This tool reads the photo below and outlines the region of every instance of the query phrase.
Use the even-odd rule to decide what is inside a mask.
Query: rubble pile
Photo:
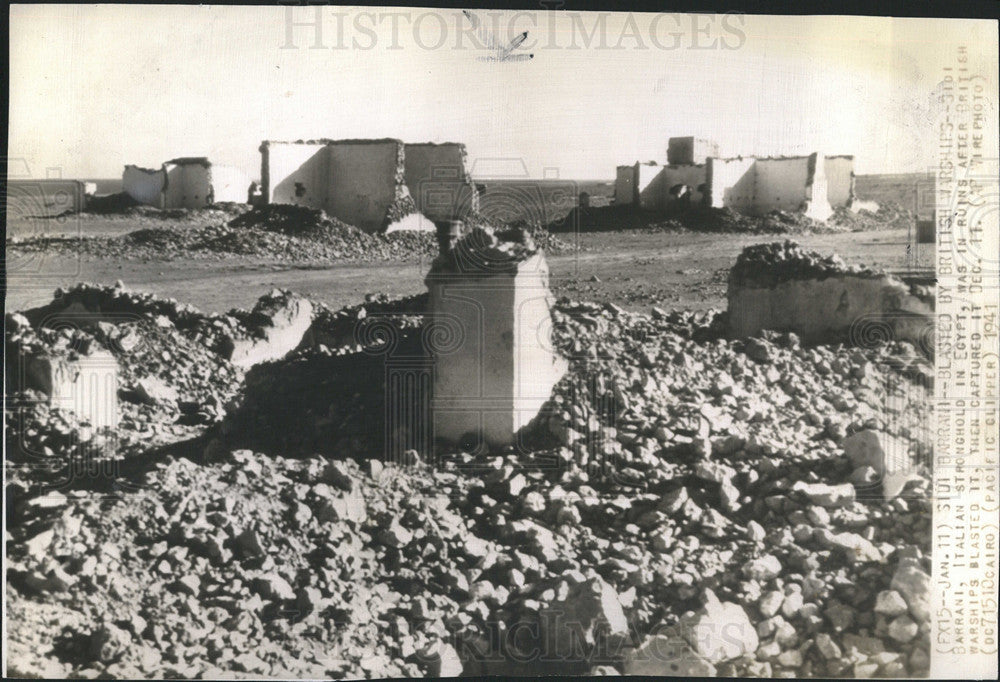
[[[553,342],[571,366],[526,438],[531,452],[408,451],[404,462],[384,462],[386,357],[419,357],[422,296],[396,301],[377,299],[337,312],[317,306],[312,338],[288,358],[254,367],[224,421],[209,430],[201,453],[160,462],[141,480],[138,493],[116,500],[77,490],[33,497],[22,491],[10,548],[10,662],[15,673],[48,675],[360,677],[561,672],[757,676],[905,676],[926,674],[929,663],[930,466],[929,393],[905,372],[928,361],[903,342],[863,349],[801,344],[794,334],[769,334],[744,340],[726,340],[718,314],[628,313],[616,306],[560,299],[554,313]],[[902,460],[905,476],[886,485]]]
[[[859,265],[847,265],[837,254],[826,256],[803,248],[796,242],[789,240],[760,244],[747,247],[742,251],[730,271],[729,280],[730,286],[739,286],[751,281],[760,286],[773,286],[781,282],[802,279],[822,279],[838,275],[850,275],[856,277],[877,277],[883,274]]]
[[[178,222],[167,225],[143,223],[141,228],[118,237],[37,237],[8,239],[7,246],[18,253],[58,253],[124,260],[172,260],[185,258],[216,259],[222,256],[238,256],[298,262],[323,263],[348,261],[361,262],[401,262],[433,258],[438,249],[433,231],[400,230],[382,234],[372,234],[328,216],[323,210],[291,205],[270,205],[237,212],[220,209],[175,209],[171,211],[137,208],[129,211],[154,211],[157,218],[174,217]],[[536,233],[542,245],[556,252],[572,247],[539,228]]]
[[[870,231],[900,229],[911,229],[915,226],[916,216],[912,210],[906,209],[893,202],[880,202],[875,212],[863,209],[857,212],[845,207],[835,207],[833,216],[827,221],[831,225],[848,231]]]
[[[221,322],[227,316],[207,316],[188,305],[148,294],[131,292],[120,282],[108,287],[84,283],[57,291],[51,304],[5,317],[5,337],[8,378],[8,428],[5,435],[9,459],[21,465],[11,476],[31,487],[68,476],[67,467],[80,465],[72,460],[96,461],[139,457],[153,448],[199,435],[206,426],[223,419],[226,404],[238,395],[245,371],[218,352],[218,347],[228,334],[248,334],[236,321],[231,329]],[[44,377],[20,376],[57,361],[70,363],[99,353],[106,355],[115,366],[117,390],[110,389],[99,400],[111,406],[114,422],[110,427],[91,423],[87,417],[51,401],[52,387],[45,386]],[[88,392],[95,387],[80,384],[66,390]],[[52,359],[38,366],[35,358]]]
[[[145,677],[281,676],[287,678],[449,676],[462,671],[450,639],[450,629],[469,617],[469,575],[477,575],[484,554],[497,555],[497,547],[472,536],[463,519],[448,508],[451,499],[441,490],[444,474],[412,468],[402,472],[316,458],[293,460],[238,450],[212,466],[201,466],[183,458],[160,463],[142,482],[140,491],[126,498],[50,497],[31,514],[48,519],[48,527],[10,556],[10,583],[16,594],[39,595],[49,604],[44,611],[17,597],[10,613],[22,626],[10,635],[12,669],[21,674]],[[461,493],[461,481],[452,473],[452,492]],[[33,651],[47,651],[45,660],[30,660]]]
[[[842,232],[848,230],[892,229],[898,226],[899,216],[881,213],[866,218],[867,222],[857,219],[853,213],[840,211],[836,218],[826,222],[814,220],[800,213],[775,210],[761,216],[746,215],[728,207],[722,208],[693,206],[664,211],[642,210],[630,205],[575,207],[567,216],[547,225],[551,232],[634,230],[648,232],[698,232],[754,234],[793,234]]]
[[[197,435],[207,425],[223,419],[226,403],[235,398],[243,379],[243,371],[179,331],[166,316],[127,318],[116,323],[99,320],[81,322],[78,329],[31,328],[26,317],[8,314],[6,334],[8,357],[59,356],[61,352],[86,354],[98,349],[110,354],[117,363],[117,390],[103,398],[112,403],[116,421],[113,427],[99,427],[69,410],[50,405],[44,396],[33,390],[12,392],[7,409],[17,411],[17,419],[11,419],[5,434],[10,460],[27,464],[47,464],[53,471],[36,471],[31,465],[18,471],[39,484],[51,475],[64,476],[68,456],[97,460],[138,456],[155,447]],[[45,474],[38,480],[36,474]]]
[[[333,310],[325,305],[318,305],[313,318],[313,323],[304,345],[315,349],[321,353],[336,353],[340,354],[366,351],[374,351],[395,341],[399,334],[417,330],[422,326],[428,303],[428,294],[424,293],[395,300],[384,294],[368,294],[364,303]]]

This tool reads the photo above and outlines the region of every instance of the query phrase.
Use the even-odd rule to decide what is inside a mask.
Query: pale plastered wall
[[[324,208],[329,187],[329,156],[326,143],[301,143],[269,142],[262,145],[262,182],[263,199],[265,203],[291,204],[307,206],[313,208]]]
[[[161,200],[161,194],[166,181],[166,172],[162,169],[155,170],[139,168],[133,165],[127,165],[124,169],[122,181],[123,191],[133,199],[141,204],[159,207]]]
[[[464,145],[457,143],[414,143],[405,145],[405,182],[418,210],[430,219],[448,219],[466,214],[476,206],[475,188],[466,169],[466,151]]]
[[[663,167],[659,165],[637,164],[636,169],[636,185],[638,193],[640,207],[649,210],[662,210],[665,206],[664,195],[665,191],[664,180],[662,173]]]
[[[616,170],[616,178],[614,190],[615,205],[625,205],[634,203],[635,197],[636,168],[634,164],[626,166],[618,166]]]
[[[754,213],[763,214],[773,210],[796,211],[802,208],[807,200],[812,198],[812,180],[809,176],[809,157],[795,157],[793,158],[757,159],[754,171],[756,175],[753,208]]]
[[[909,293],[909,286],[891,277],[863,277],[844,275],[818,280],[793,280],[770,287],[743,286],[731,288],[728,293],[728,309],[730,332],[740,338],[757,335],[761,330],[793,331],[807,342],[821,341],[835,337],[845,336],[856,342],[884,327],[896,340],[905,340],[927,348],[933,348],[933,301],[922,301]]]
[[[398,174],[402,143],[394,140],[387,141],[337,142],[329,145],[329,163],[327,193],[324,207],[329,214],[369,232],[382,229],[388,208],[396,199],[402,179]]]
[[[430,313],[425,324],[448,328],[450,341],[446,347],[432,344],[429,350],[435,358],[433,392],[434,436],[458,442],[467,432],[473,432],[492,445],[511,444],[515,433],[533,419],[550,396],[552,387],[565,372],[566,362],[553,349],[551,343],[551,295],[548,289],[548,271],[543,255],[537,254],[520,263],[518,271],[465,277],[456,274],[435,283],[430,281]],[[425,338],[434,336],[428,328]]]
[[[748,212],[752,210],[755,202],[755,158],[742,158],[726,159],[714,158],[709,160],[711,183],[711,205],[718,208],[725,207],[730,207],[735,210]]]
[[[826,157],[824,165],[827,183],[827,198],[832,207],[849,207],[853,199],[854,179],[854,158],[846,156],[838,156],[836,157]]]
[[[162,208],[200,208],[208,205],[211,193],[210,169],[200,164],[194,163],[185,164],[165,164],[164,168],[167,176],[166,185],[163,190]]]

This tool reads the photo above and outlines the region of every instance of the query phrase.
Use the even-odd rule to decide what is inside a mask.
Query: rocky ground
[[[241,676],[330,677],[541,673],[774,676],[922,676],[928,671],[930,511],[929,363],[907,344],[881,343],[854,349],[835,343],[805,348],[791,333],[739,341],[726,339],[724,313],[627,312],[615,305],[559,299],[553,341],[572,366],[526,438],[527,452],[421,451],[388,447],[413,441],[415,434],[384,429],[386,350],[419,346],[424,297],[370,300],[338,311],[312,305],[313,328],[292,355],[245,370],[227,360],[227,341],[258,337],[260,320],[247,310],[208,316],[176,302],[130,292],[122,286],[65,290],[51,308],[7,316],[7,355],[42,348],[78,353],[107,348],[122,368],[121,427],[105,434],[27,394],[8,404],[8,657],[10,675],[149,677]],[[98,314],[63,331],[43,328],[45,319],[72,305]]]
[[[48,220],[15,220],[5,246],[14,258],[40,254],[71,256],[76,258],[150,261],[250,259],[266,258],[275,262],[320,265],[339,263],[408,262],[433,257],[438,247],[433,232],[398,231],[386,234],[370,234],[327,215],[322,210],[284,204],[255,208],[242,204],[220,204],[211,208],[158,210],[149,207],[113,204],[106,208],[101,204],[97,212]],[[633,210],[631,206],[595,206],[573,209],[547,224],[517,221],[549,255],[587,250],[567,235],[612,230],[663,233],[810,234],[884,230],[912,226],[913,214],[893,205],[881,206],[877,213],[840,209],[824,224],[797,214],[777,210],[760,217],[745,216],[729,209],[693,208],[669,216]],[[500,222],[475,214],[466,221],[471,225],[501,226]]]
[[[87,258],[112,258],[119,261],[138,260],[179,260],[198,259],[219,260],[225,257],[268,258],[278,262],[321,264],[344,262],[405,262],[433,257],[438,248],[433,229],[425,232],[400,231],[384,234],[372,234],[328,216],[322,210],[290,205],[275,205],[253,209],[244,205],[228,205],[198,210],[180,209],[160,211],[146,207],[132,207],[110,215],[115,220],[132,221],[136,228],[123,234],[94,236],[79,234],[48,235],[43,222],[25,234],[7,238],[7,248],[14,254],[65,254]],[[552,253],[569,248],[568,244],[539,228],[533,228],[534,238]],[[484,220],[474,216],[471,224],[480,224]]]
[[[712,233],[763,234],[812,234],[888,230],[915,226],[913,212],[891,203],[884,203],[874,212],[862,209],[856,212],[839,206],[827,221],[816,221],[802,214],[774,209],[763,216],[748,216],[729,208],[713,208],[697,206],[676,208],[671,211],[650,211],[636,210],[632,205],[615,205],[576,207],[546,226],[551,233],[635,230],[657,232],[680,232],[687,231]]]

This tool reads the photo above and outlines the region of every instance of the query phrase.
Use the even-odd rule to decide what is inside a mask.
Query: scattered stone
[[[759,643],[756,631],[744,610],[738,604],[727,602],[720,602],[714,592],[706,590],[704,594],[704,605],[699,612],[686,614],[681,620],[682,634],[695,652],[713,664],[732,659],[756,651]]]
[[[877,613],[892,617],[898,616],[907,612],[908,606],[902,595],[898,592],[894,590],[883,590],[877,595],[874,610]]]
[[[178,392],[170,386],[164,381],[156,377],[146,377],[136,381],[132,389],[141,402],[151,405],[162,404],[172,404],[176,402],[178,398]]]
[[[815,638],[815,644],[817,649],[823,657],[828,660],[840,659],[842,655],[841,649],[827,633],[818,633]]]
[[[826,508],[835,508],[848,506],[855,501],[855,489],[853,485],[847,484],[832,486],[819,483],[807,483],[799,481],[792,487],[792,491],[801,493],[806,496],[811,503]]]
[[[855,468],[862,467],[872,467],[879,478],[884,478],[887,473],[896,473],[910,468],[908,455],[909,447],[907,443],[886,433],[869,429],[864,429],[850,436],[843,442],[844,454]]]
[[[602,636],[625,637],[628,632],[628,625],[617,592],[601,578],[594,578],[569,587],[564,597],[554,600],[541,616],[541,633],[546,655],[577,657],[586,653],[578,650],[580,646],[594,647]],[[577,637],[582,634],[582,641]]]
[[[627,650],[623,658],[624,675],[664,676],[669,677],[715,677],[717,673],[715,666],[698,654],[680,637],[658,634],[647,638],[638,648]]]
[[[834,533],[826,529],[817,529],[816,537],[822,545],[842,550],[847,559],[851,562],[880,562],[885,559],[879,549],[872,543],[858,534],[848,532]]]
[[[765,582],[782,574],[782,567],[780,562],[774,555],[767,555],[753,560],[744,566],[743,572],[748,578],[762,582]]]
[[[758,603],[758,609],[765,618],[769,618],[778,613],[786,596],[780,590],[773,590],[763,595]]]
[[[901,594],[908,606],[911,614],[918,623],[929,622],[930,618],[930,596],[931,576],[920,568],[919,560],[907,558],[901,560],[893,576],[891,583],[891,588]]]
[[[906,643],[916,637],[919,631],[919,626],[909,616],[904,614],[892,620],[888,626],[888,635],[894,640],[901,643]]]

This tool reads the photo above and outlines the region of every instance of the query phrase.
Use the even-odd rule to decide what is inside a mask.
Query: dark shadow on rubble
[[[291,358],[256,366],[247,373],[242,402],[212,435],[219,441],[211,446],[228,450],[243,448],[283,456],[322,454],[337,458],[370,458],[389,459],[412,448],[426,454],[429,450],[431,368],[425,354],[420,329],[395,330],[389,340],[375,349],[337,355],[309,349]]]
[[[49,528],[58,520],[65,508],[61,503],[50,506],[36,506],[31,503],[43,496],[58,494],[70,497],[76,492],[85,492],[111,498],[125,498],[143,489],[145,476],[161,463],[174,458],[185,458],[197,462],[201,460],[206,444],[205,435],[168,444],[138,453],[127,454],[96,451],[79,447],[66,449],[49,458],[27,457],[8,439],[7,466],[20,469],[16,482],[7,482],[5,505],[7,528],[14,542],[20,542]]]

